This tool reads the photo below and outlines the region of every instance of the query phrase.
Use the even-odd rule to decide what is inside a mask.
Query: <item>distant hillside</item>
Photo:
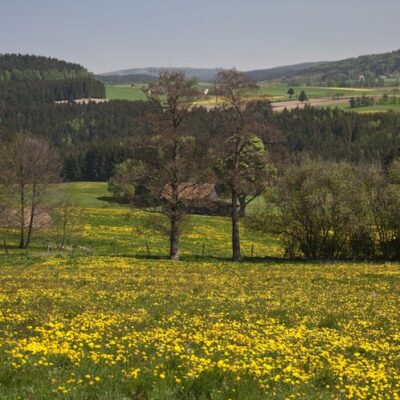
[[[338,61],[301,64],[290,66],[263,70],[249,71],[248,74],[254,79],[258,81],[277,79],[282,79],[292,81],[296,83],[324,84],[330,86],[374,86],[382,83],[382,80],[392,77],[400,77],[400,50],[387,53],[366,55]]]
[[[144,83],[156,81],[158,78],[158,74],[157,76],[144,74],[132,74],[128,75],[96,75],[96,79],[97,79],[105,84],[118,85],[130,84],[139,83]]]
[[[72,100],[77,98],[98,97],[105,98],[105,91],[103,83],[95,80],[94,75],[80,65],[52,58],[32,55],[10,54],[0,54],[0,102],[4,101],[9,104],[23,104],[51,103],[58,100]]]
[[[113,72],[101,74],[103,81],[104,77],[109,76],[142,76],[143,81],[151,80],[151,77],[159,77],[160,72],[169,71],[182,71],[185,73],[186,77],[190,79],[195,78],[200,81],[205,82],[212,82],[215,80],[217,73],[222,69],[218,68],[181,68],[173,67],[169,68],[155,67],[151,67],[147,68],[137,68],[129,69]]]
[[[247,71],[246,73],[250,78],[256,81],[265,81],[270,80],[281,79],[289,77],[308,70],[322,63],[320,62],[308,63],[304,63],[285,66],[270,68],[271,69],[266,69]]]
[[[345,84],[359,81],[367,85],[372,84],[381,77],[400,77],[400,50],[387,53],[361,56],[334,62],[329,62],[318,65],[302,73],[303,77],[308,77],[320,82]]]

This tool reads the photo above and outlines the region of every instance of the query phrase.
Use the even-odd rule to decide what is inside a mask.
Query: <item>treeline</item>
[[[375,101],[374,97],[371,97],[363,95],[362,97],[352,97],[349,101],[350,108],[355,108],[373,106],[375,103]]]
[[[303,110],[297,109],[280,113],[275,113],[272,119],[283,134],[283,147],[291,157],[300,154],[307,154],[317,156],[328,160],[358,162],[365,162],[374,161],[385,164],[400,152],[400,114],[394,113],[361,114],[345,112],[338,109],[320,109],[306,106]]]
[[[385,93],[382,97],[378,98],[362,95],[364,96],[358,97],[352,97],[349,101],[350,108],[366,107],[376,105],[385,105],[396,104],[400,103],[400,97],[396,96],[390,96],[386,94]]]
[[[150,122],[162,109],[158,102],[143,102],[114,101],[100,104],[91,103],[87,105],[69,104],[58,105],[34,102],[25,94],[27,101],[21,95],[20,101],[0,101],[1,131],[6,135],[11,136],[18,132],[31,132],[45,137],[60,149],[65,163],[65,180],[104,180],[111,176],[116,161],[120,161],[120,152],[134,154],[137,144],[154,133]],[[309,154],[331,160],[358,162],[375,161],[385,165],[400,153],[400,117],[399,113],[362,114],[350,113],[335,109],[318,109],[310,107],[277,113],[273,113],[267,101],[259,114],[263,122],[258,128],[263,141],[270,150],[275,162],[279,165],[302,154]],[[200,158],[205,155],[211,141],[223,136],[224,115],[221,109],[208,110],[201,108],[195,108],[190,110],[186,119],[186,128],[196,140],[196,156]]]
[[[88,78],[92,76],[85,68],[77,64],[67,62],[53,58],[30,55],[12,54],[0,54],[0,81],[12,81],[43,80],[58,80],[82,78]]]
[[[28,107],[32,105],[45,105],[62,100],[72,100],[82,98],[105,98],[105,90],[104,85],[100,82],[92,79],[82,78],[77,79],[55,80],[44,80],[16,81],[0,82],[0,102],[5,106],[20,108],[21,106]]]

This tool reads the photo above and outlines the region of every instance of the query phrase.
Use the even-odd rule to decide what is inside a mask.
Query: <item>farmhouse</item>
[[[78,99],[70,100],[65,100],[55,101],[55,104],[67,104],[71,102],[73,102],[77,104],[84,104],[95,103],[97,104],[107,102],[109,101],[109,99],[103,98],[82,98]]]
[[[215,215],[227,215],[229,212],[229,205],[219,197],[214,184],[206,183],[201,184],[185,183],[178,186],[178,199],[187,205],[191,214]],[[166,185],[161,195],[162,200],[167,203],[172,200],[172,189],[170,184]]]

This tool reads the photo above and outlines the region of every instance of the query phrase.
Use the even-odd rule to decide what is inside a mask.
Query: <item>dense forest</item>
[[[133,157],[135,150],[135,143],[152,134],[150,121],[162,110],[158,102],[146,102],[112,101],[107,103],[81,105],[72,103],[59,105],[38,102],[14,104],[0,102],[1,130],[5,136],[18,132],[30,132],[44,136],[62,150],[65,166],[65,178],[69,180],[104,180],[110,177],[115,164],[128,156]],[[385,163],[400,154],[400,115],[396,113],[368,114],[363,115],[341,111],[336,109],[317,109],[309,107],[274,114],[266,102],[264,110],[260,114],[264,121],[264,128],[260,133],[275,162],[279,164],[300,154],[307,154],[328,159],[357,162],[374,161]],[[219,109],[207,111],[203,108],[195,108],[189,113],[185,127],[196,140],[198,157],[203,157],[212,141],[223,135],[223,114]]]
[[[90,78],[79,79],[10,81],[0,83],[0,134],[4,137],[10,137],[19,132],[29,132],[43,136],[61,150],[64,166],[64,178],[68,180],[106,180],[111,176],[115,165],[128,157],[135,158],[136,144],[154,134],[151,122],[163,111],[158,101],[112,101],[100,104],[54,104],[55,100],[105,96],[103,83]],[[309,107],[274,114],[268,102],[255,102],[263,131],[257,132],[262,138],[274,162],[279,166],[303,154],[326,159],[356,162],[376,161],[383,164],[400,155],[400,115],[396,113],[374,114],[356,114],[333,109],[317,109]],[[212,143],[224,136],[224,113],[221,109],[207,110],[199,107],[190,109],[184,127],[196,141],[196,156],[200,159],[206,155]],[[56,60],[22,56],[15,56],[17,66],[29,65],[35,66],[37,62],[47,60],[49,68],[58,65]],[[60,62],[61,67],[69,63]]]
[[[91,74],[83,67],[77,64],[71,63],[53,58],[32,55],[10,54],[0,54],[0,81],[5,81],[16,80],[20,81],[31,80],[59,80],[91,77]]]
[[[14,107],[19,108],[22,104],[26,106],[33,104],[46,104],[61,100],[72,100],[78,98],[86,98],[91,97],[105,98],[105,92],[104,85],[95,79],[86,69],[79,65],[69,63],[55,59],[28,55],[20,55],[6,54],[0,56],[0,102],[3,107]]]

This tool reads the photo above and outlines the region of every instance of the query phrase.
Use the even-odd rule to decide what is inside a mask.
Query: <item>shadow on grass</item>
[[[328,265],[333,265],[345,262],[349,264],[353,264],[366,263],[372,265],[382,265],[382,263],[390,263],[396,261],[374,260],[308,260],[300,258],[260,257],[243,257],[240,262],[234,262],[231,257],[204,255],[182,255],[178,262],[203,262],[216,263],[249,264],[300,264],[319,265],[323,264]],[[77,252],[75,255],[64,251],[56,252],[52,251],[48,253],[44,249],[20,249],[16,244],[8,246],[9,254],[0,251],[0,258],[6,258],[19,257],[23,256],[30,257],[63,257],[72,258],[97,257],[122,258],[155,261],[169,261],[174,262],[166,255],[157,255],[126,253],[117,253],[113,254],[109,253],[95,252],[91,254]]]
[[[112,204],[126,204],[126,203],[120,200],[118,200],[111,196],[99,196],[101,197],[97,197],[96,200],[103,201]]]

